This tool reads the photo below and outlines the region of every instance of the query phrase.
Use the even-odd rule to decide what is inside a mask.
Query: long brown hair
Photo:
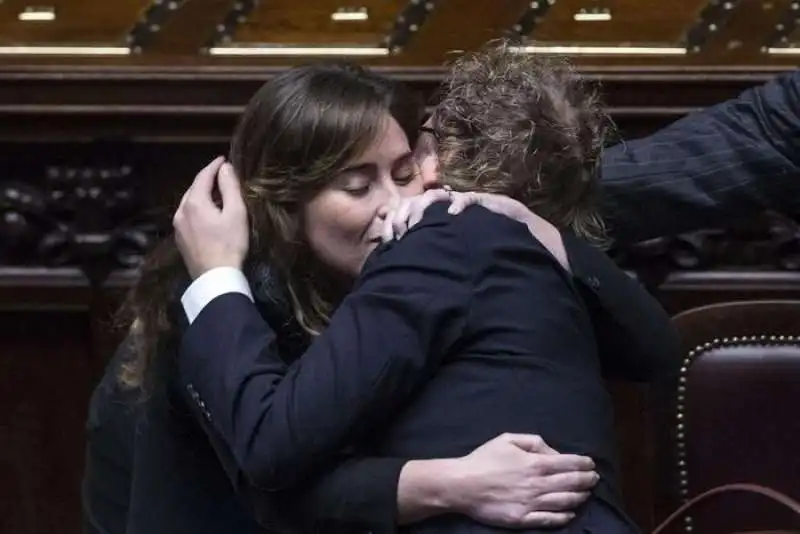
[[[251,223],[251,237],[246,269],[264,261],[288,292],[296,320],[310,334],[318,333],[326,324],[334,302],[320,291],[320,286],[314,279],[316,270],[303,233],[302,207],[331,181],[337,172],[369,146],[378,136],[388,116],[397,120],[412,144],[416,139],[422,108],[419,101],[399,83],[350,64],[327,64],[295,67],[271,79],[252,97],[241,117],[232,138],[229,159],[241,181]],[[146,259],[125,308],[132,327],[135,348],[134,355],[120,374],[121,383],[130,387],[147,387],[148,368],[160,350],[160,342],[173,334],[171,311],[188,276],[172,236],[161,243]]]

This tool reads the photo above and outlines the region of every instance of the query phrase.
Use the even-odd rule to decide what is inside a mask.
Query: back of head
[[[598,241],[602,239],[603,227],[596,211],[596,196],[599,160],[608,123],[596,96],[564,61],[512,51],[507,42],[492,43],[480,51],[462,56],[451,68],[444,85],[442,100],[435,113],[433,123],[439,142],[440,173],[442,181],[456,190],[500,193],[517,199],[561,229],[570,228],[580,235]]]

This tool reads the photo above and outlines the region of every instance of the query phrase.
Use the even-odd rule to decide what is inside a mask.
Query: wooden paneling
[[[414,33],[408,43],[393,61],[406,65],[415,65],[428,64],[439,65],[451,59],[458,51],[475,49],[488,40],[501,37],[517,22],[529,2],[518,0],[499,0],[492,2],[478,2],[467,0],[451,0],[438,2],[418,31]],[[462,24],[450,24],[456,20],[462,21]],[[467,30],[466,25],[472,26]]]
[[[791,12],[791,0],[773,0],[764,2],[743,1],[731,14],[725,25],[709,41],[704,48],[704,53],[711,55],[721,64],[730,64],[738,62],[748,62],[757,63],[762,55],[762,48],[771,45],[772,36],[775,32],[778,25],[784,22],[788,12]],[[800,62],[800,55],[797,55],[794,64]]]
[[[629,67],[633,69],[695,65],[748,67],[770,65],[788,68],[797,64],[799,55],[769,54],[769,46],[788,48],[800,43],[797,31],[793,31],[800,0],[674,0],[668,3],[658,0],[500,0],[485,3],[469,0],[368,0],[352,4],[338,0],[274,0],[257,3],[252,0],[125,0],[101,3],[91,0],[46,2],[55,8],[56,19],[48,22],[18,21],[18,14],[31,4],[23,0],[6,0],[0,3],[0,46],[129,46],[131,54],[115,57],[76,55],[61,56],[6,54],[0,56],[0,64],[21,65],[30,64],[157,65],[161,66],[202,65],[274,66],[308,61],[310,57],[220,57],[207,54],[208,46],[363,46],[392,48],[390,56],[353,58],[367,64],[408,68],[437,67],[458,51],[474,49],[488,40],[505,36],[518,37],[522,43],[622,47],[672,46],[689,48],[687,55],[571,53],[578,65]],[[365,7],[369,18],[361,21],[333,21],[330,14],[342,8],[354,9]],[[575,14],[606,9],[612,17],[603,21],[575,21]],[[418,9],[427,14],[422,21],[406,14]],[[396,47],[397,35],[405,35]]]
[[[23,68],[0,67],[0,140],[39,142],[43,140],[78,140],[89,142],[97,138],[147,142],[214,141],[224,144],[231,132],[237,116],[251,95],[268,79],[281,69],[273,68],[192,67],[182,68],[83,67],[65,70],[61,67],[30,66]],[[624,70],[587,70],[586,76],[601,86],[604,97],[623,134],[627,136],[641,135],[674,120],[688,112],[734,97],[746,88],[770,79],[775,74],[769,69],[750,69],[746,72],[709,72],[702,70],[652,71],[629,74]],[[405,80],[413,89],[428,97],[434,94],[443,73],[440,69],[419,69],[385,68],[379,72]]]
[[[83,463],[86,410],[93,379],[90,361],[89,316],[78,311],[0,311],[0,471],[0,531],[6,534],[40,534],[53,533],[78,534],[80,517],[80,479]]]
[[[405,6],[405,0],[363,0],[358,2],[358,6],[367,8],[369,18],[365,21],[343,21],[339,22],[331,20],[331,14],[347,3],[336,0],[317,0],[313,2],[299,2],[295,0],[275,0],[261,3],[253,11],[247,21],[240,25],[233,37],[234,42],[302,45],[355,45],[378,46],[391,30],[396,17]]]
[[[662,0],[613,0],[602,2],[592,2],[585,0],[557,0],[535,28],[531,35],[538,43],[581,44],[608,46],[618,46],[624,44],[648,44],[652,46],[680,46],[687,29],[693,25],[707,0],[673,0],[668,8]],[[609,10],[612,19],[606,21],[575,21],[574,16],[583,10],[605,8]]]
[[[230,9],[231,2],[227,0],[192,0],[183,4],[180,9],[172,12],[167,11],[163,16],[164,21],[158,24],[158,30],[154,32],[152,25],[145,26],[142,31],[150,34],[141,46],[146,51],[147,55],[162,55],[177,58],[173,61],[178,61],[183,57],[190,58],[197,55],[202,48],[208,45],[214,34],[214,28],[223,19]]]
[[[52,22],[18,20],[18,15],[31,5],[43,5],[23,0],[6,0],[0,3],[0,45],[26,45],[45,44],[78,45],[95,44],[99,46],[113,44],[125,44],[125,37],[148,4],[148,0],[115,0],[111,2],[99,2],[95,0],[48,0],[44,5],[55,8],[56,20]]]

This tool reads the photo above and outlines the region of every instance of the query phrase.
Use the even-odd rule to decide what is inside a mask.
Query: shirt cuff
[[[218,267],[208,271],[196,279],[181,296],[181,303],[189,324],[191,325],[204,308],[215,298],[228,293],[240,293],[246,296],[252,301],[254,300],[247,280],[241,270],[231,267]]]

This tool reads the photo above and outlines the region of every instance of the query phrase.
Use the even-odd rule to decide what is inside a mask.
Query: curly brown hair
[[[578,234],[596,242],[604,240],[604,226],[596,208],[596,195],[598,187],[598,166],[606,132],[610,124],[595,92],[590,90],[565,60],[515,52],[507,41],[494,41],[478,52],[466,54],[454,62],[445,80],[441,101],[433,114],[433,129],[438,140],[439,170],[442,182],[458,191],[477,191],[501,194],[517,199],[560,229],[571,229]]]
[[[294,67],[270,80],[252,97],[241,117],[231,142],[229,160],[241,181],[251,225],[250,246],[244,273],[249,274],[260,264],[268,264],[272,273],[289,294],[295,318],[308,334],[317,334],[325,325],[338,296],[322,293],[328,284],[318,278],[320,270],[309,249],[304,234],[303,209],[307,202],[334,179],[339,171],[360,154],[377,138],[388,117],[395,118],[412,144],[416,139],[422,112],[421,101],[401,84],[355,65],[340,63]],[[125,386],[147,388],[147,370],[162,349],[162,342],[171,338],[174,328],[170,310],[188,276],[174,241],[171,236],[159,245],[146,259],[125,308],[134,339],[134,356],[122,370],[119,381]]]

